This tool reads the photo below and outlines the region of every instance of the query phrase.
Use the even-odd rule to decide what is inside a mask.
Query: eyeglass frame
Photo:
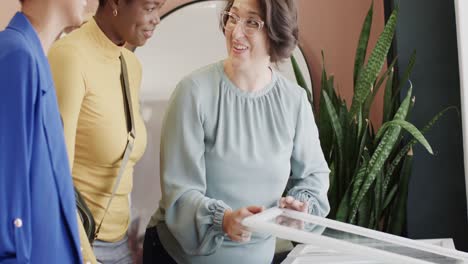
[[[220,17],[221,21],[220,21],[222,28],[226,31],[233,31],[240,21],[243,32],[244,34],[248,35],[252,35],[261,31],[264,27],[265,23],[263,20],[259,20],[250,18],[243,18],[236,14],[229,11],[222,11],[220,15]],[[255,32],[247,33],[245,27],[245,22],[248,20],[252,20],[260,24],[259,25],[259,26]],[[230,17],[236,18],[236,24],[234,24],[234,28],[230,30],[226,29],[228,21]],[[226,14],[228,16],[225,22],[223,18]]]

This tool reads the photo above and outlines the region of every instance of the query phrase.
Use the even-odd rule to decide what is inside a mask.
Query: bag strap
[[[127,66],[124,58],[122,53],[119,58],[121,63],[121,75],[122,91],[124,99],[124,107],[126,115],[127,127],[127,131],[128,131],[126,148],[124,154],[112,192],[112,194],[108,202],[103,216],[96,230],[95,237],[96,239],[97,237],[105,217],[110,207],[111,202],[113,199],[119,185],[134,146],[134,142],[136,137],[136,132],[134,123],[134,119],[132,103],[128,77]]]

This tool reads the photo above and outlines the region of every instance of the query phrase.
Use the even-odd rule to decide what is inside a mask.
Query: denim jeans
[[[128,236],[126,235],[122,240],[115,242],[107,242],[99,240],[95,240],[93,244],[93,249],[98,262],[105,264],[132,264],[133,262],[132,255],[128,243]]]

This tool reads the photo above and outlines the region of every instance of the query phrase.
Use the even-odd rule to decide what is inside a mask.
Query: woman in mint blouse
[[[297,11],[293,0],[229,0],[221,16],[221,24],[226,40],[228,56],[225,60],[207,66],[189,75],[179,83],[172,97],[163,123],[161,143],[161,177],[162,197],[158,209],[151,219],[146,232],[144,248],[144,263],[196,263],[204,264],[227,263],[271,263],[274,253],[275,241],[273,237],[249,232],[241,224],[242,219],[279,203],[281,207],[285,207],[325,217],[329,211],[327,196],[329,171],[321,149],[312,111],[304,90],[272,69],[270,65],[289,57],[297,42]],[[279,199],[286,187],[288,197]]]

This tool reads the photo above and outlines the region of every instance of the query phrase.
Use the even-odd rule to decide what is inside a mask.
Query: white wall
[[[8,24],[10,20],[16,12],[20,9],[20,5],[18,0],[0,0],[2,1],[0,5],[0,30],[3,30]]]

